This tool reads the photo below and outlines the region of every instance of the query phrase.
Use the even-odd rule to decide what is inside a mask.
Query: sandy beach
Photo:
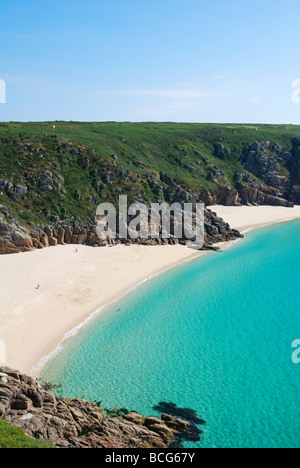
[[[23,372],[35,375],[39,370],[36,366],[42,358],[52,352],[64,338],[66,334],[83,322],[102,306],[106,305],[123,296],[127,292],[151,276],[164,271],[179,263],[191,259],[202,254],[182,246],[158,246],[154,247],[140,246],[127,247],[122,245],[111,248],[95,248],[84,246],[64,245],[20,254],[0,256],[0,298],[0,338],[6,342],[6,361],[8,366],[17,368]]]
[[[231,225],[231,227],[241,231],[245,231],[251,228],[254,228],[287,220],[300,219],[300,206],[296,206],[292,208],[269,206],[241,206],[239,207],[215,205],[208,208]]]
[[[0,339],[6,342],[6,364],[36,376],[41,369],[38,365],[42,359],[54,350],[69,332],[89,318],[97,310],[115,300],[118,308],[117,299],[151,276],[164,271],[175,265],[199,255],[205,255],[182,246],[158,246],[154,247],[138,246],[118,246],[111,248],[95,248],[83,246],[65,245],[20,254],[0,256],[1,279],[0,284]],[[233,207],[215,206],[209,208],[227,221],[232,227],[243,231],[248,229],[289,219],[300,218],[300,207],[291,208],[271,207]]]

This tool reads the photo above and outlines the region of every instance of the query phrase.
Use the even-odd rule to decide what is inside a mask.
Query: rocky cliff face
[[[47,152],[45,148],[19,142],[15,150],[21,152],[23,164],[28,164],[30,169],[22,170],[22,163],[19,167],[22,183],[14,183],[4,178],[0,179],[0,193],[18,206],[23,203],[24,207],[34,202],[29,223],[24,223],[10,212],[7,206],[0,204],[0,254],[5,254],[22,252],[65,244],[86,245],[97,247],[106,246],[108,242],[98,237],[96,231],[95,218],[91,215],[99,203],[110,202],[117,206],[119,194],[127,195],[129,203],[139,201],[149,206],[151,202],[164,203],[198,203],[203,199],[189,187],[176,181],[163,173],[156,173],[143,163],[139,163],[142,169],[148,172],[143,176],[119,165],[117,155],[113,155],[109,160],[103,158],[90,148],[74,145],[64,139],[55,139],[51,142],[56,151],[51,170],[42,170],[32,162],[45,160]],[[214,243],[235,239],[241,235],[232,229],[224,222],[206,210],[205,217],[205,246],[210,246]],[[56,209],[56,215],[50,216],[51,224],[41,225],[33,221],[38,211],[35,204],[48,202]],[[146,245],[185,243],[185,238],[179,240],[175,238],[153,240],[139,238],[135,241],[130,240],[122,241],[118,239],[108,243],[112,244],[123,242],[127,244],[138,243]],[[80,173],[87,183],[86,193],[78,190],[76,184],[68,185],[66,174],[72,179]],[[78,216],[71,216],[72,210],[83,210],[86,206],[87,212]],[[212,174],[219,180],[219,172],[212,166]],[[57,170],[61,163],[61,171],[65,170],[64,175]],[[232,196],[232,203],[236,202],[238,197]],[[232,193],[228,188],[227,201]],[[84,198],[88,199],[89,203],[85,205]],[[76,159],[78,168],[73,167]],[[64,161],[64,154],[68,155]],[[23,210],[19,209],[22,215]],[[153,201],[148,200],[152,197]]]
[[[101,408],[94,403],[84,401],[80,399],[73,400],[64,398],[56,398],[53,393],[43,389],[31,378],[7,367],[0,367],[0,418],[24,431],[26,435],[33,438],[52,441],[58,448],[168,448],[175,444],[181,436],[192,431],[189,421],[179,420],[165,413],[161,419],[151,417],[145,417],[136,413],[129,413],[121,417],[109,419]]]
[[[293,147],[290,153],[284,152],[282,148],[277,144],[271,145],[270,142],[255,142],[248,148],[244,152],[241,157],[241,162],[248,171],[262,181],[256,180],[244,174],[237,174],[237,188],[241,196],[242,203],[245,204],[249,199],[250,203],[262,204],[266,204],[289,207],[298,202],[298,198],[295,194],[294,186],[297,181],[297,163],[298,158],[297,147],[298,140],[292,141]],[[283,172],[282,165],[286,168],[285,175]],[[289,168],[290,174],[287,173]]]
[[[288,159],[288,164],[290,168],[291,174],[291,181],[290,196],[292,200],[293,200],[295,204],[300,204],[300,139],[293,139],[292,144],[293,142],[293,149]]]
[[[53,246],[66,244],[83,245],[87,245],[95,247],[100,247],[122,243],[129,245],[133,244],[152,245],[164,245],[168,244],[175,245],[179,243],[186,244],[186,238],[180,240],[174,237],[167,239],[146,239],[140,238],[136,240],[127,239],[105,240],[97,236],[96,227],[94,221],[83,223],[75,222],[71,225],[60,224],[55,226],[37,226],[27,229],[19,227],[14,223],[10,222],[5,217],[0,215],[0,254],[9,254],[21,252],[27,252],[36,249],[41,249]],[[234,240],[243,236],[238,231],[231,229],[229,225],[223,220],[217,217],[217,215],[206,209],[205,212],[205,241],[204,248],[208,248],[214,244],[220,242]]]
[[[289,207],[300,202],[300,139],[282,136],[284,148],[277,143],[261,140],[249,144],[249,140],[231,135],[232,141],[222,136],[226,130],[222,129],[209,142],[203,135],[203,141],[197,141],[203,150],[187,152],[177,145],[172,144],[172,136],[167,140],[162,157],[173,171],[172,177],[159,169],[148,155],[149,164],[122,152],[123,163],[126,159],[127,168],[120,163],[120,154],[104,157],[95,149],[61,138],[42,137],[40,142],[33,143],[24,135],[12,138],[2,137],[0,143],[1,172],[0,177],[0,254],[21,252],[66,243],[100,246],[106,244],[97,237],[93,217],[99,204],[106,201],[117,205],[119,194],[127,194],[129,204],[138,201],[145,203],[195,203],[202,201],[207,205],[222,204],[230,206],[247,205],[271,205]],[[206,211],[205,227],[206,231],[206,245],[238,237],[237,233]],[[141,239],[137,242],[152,245],[152,241]],[[226,145],[222,143],[211,143],[220,140],[226,140]],[[169,243],[176,243],[177,239],[170,239]],[[157,243],[166,243],[161,238]]]
[[[215,192],[202,194],[203,199],[207,205],[222,204],[229,206],[248,205],[268,205],[290,207],[300,203],[300,140],[293,138],[291,152],[286,152],[277,144],[272,144],[268,141],[254,142],[244,150],[239,160],[245,168],[245,172],[239,171],[235,172],[235,180],[234,187],[230,187],[217,184]],[[221,150],[222,147],[218,147],[218,155]]]

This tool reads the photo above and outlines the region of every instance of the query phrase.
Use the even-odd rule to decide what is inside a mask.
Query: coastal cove
[[[84,246],[65,245],[13,255],[0,255],[0,268],[5,274],[0,285],[1,304],[0,309],[0,337],[6,344],[7,364],[36,377],[49,357],[59,349],[63,340],[71,336],[85,323],[101,313],[105,306],[112,303],[154,275],[162,272],[181,262],[190,260],[196,255],[204,255],[182,246],[160,246],[156,247],[136,246],[116,246],[112,248],[95,248]]]
[[[299,331],[299,248],[299,236],[300,220],[266,227],[247,234],[245,239],[220,253],[213,253],[188,264],[180,265],[161,276],[154,278],[106,310],[105,314],[82,329],[48,365],[42,375],[42,380],[60,385],[59,392],[68,397],[80,396],[93,401],[101,400],[105,408],[121,407],[147,414],[155,414],[153,407],[161,401],[175,402],[178,406],[194,408],[208,422],[198,447],[300,447],[297,432],[300,420],[299,368],[291,362],[292,344]]]
[[[0,448],[100,449],[99,463],[139,465],[145,463],[200,463],[201,449],[252,448],[300,448],[300,78],[291,44],[297,43],[299,0],[244,3],[240,9],[235,1],[213,3],[196,1],[108,2],[52,2],[46,13],[36,0],[29,2],[5,2],[1,32],[3,46],[0,90]],[[75,75],[74,64],[81,63]]]
[[[64,340],[72,335],[87,321],[100,313],[106,305],[117,300],[148,279],[182,262],[191,260],[196,256],[206,252],[196,253],[182,246],[159,246],[155,247],[137,246],[94,249],[86,246],[77,246],[77,252],[73,245],[67,245],[14,255],[0,255],[1,271],[5,271],[0,286],[1,299],[0,312],[0,337],[6,342],[7,360],[8,364],[34,376],[38,375],[49,358],[57,351]],[[256,212],[255,227],[290,219],[300,219],[300,206],[288,209],[280,207],[242,207],[238,208],[215,206],[210,209],[216,211],[228,221],[232,227],[242,231],[249,228],[254,211]],[[223,243],[219,246],[223,248],[230,244]],[[38,283],[42,288],[36,290]]]
[[[112,248],[94,248],[83,246],[66,245],[13,255],[0,255],[0,267],[3,274],[0,286],[1,303],[0,308],[0,338],[6,342],[7,363],[25,373],[37,376],[49,358],[59,350],[63,341],[76,333],[81,326],[103,311],[104,307],[120,298],[154,275],[158,275],[182,262],[193,260],[195,256],[203,256],[207,252],[196,252],[183,246],[130,246],[116,246]],[[284,220],[300,218],[300,207],[289,208],[277,207],[233,207],[215,206],[210,209],[216,211],[234,228],[241,230],[247,229],[255,211],[255,227]],[[231,244],[222,243],[221,248]]]
[[[258,294],[254,279],[263,266],[268,279],[268,259],[270,251],[287,249],[279,258],[299,264],[297,236],[299,229],[300,208],[250,207],[237,208],[217,206],[210,208],[242,231],[272,223],[284,223],[251,232],[243,241],[221,245],[222,253],[211,253],[200,259],[183,246],[144,247],[138,246],[95,249],[81,246],[76,254],[73,246],[64,246],[27,253],[0,257],[7,281],[3,278],[1,295],[2,299],[1,334],[7,338],[16,363],[12,363],[12,355],[8,354],[8,364],[28,371],[34,367],[34,376],[39,373],[52,357],[41,378],[63,386],[58,390],[65,396],[81,397],[95,401],[101,399],[106,407],[125,407],[147,414],[155,414],[153,407],[164,399],[182,406],[194,408],[210,425],[235,411],[232,406],[215,414],[221,391],[227,392],[227,374],[221,374],[231,366],[230,351],[233,342],[234,363],[237,358],[245,378],[247,372],[240,361],[245,347],[245,364],[251,356],[247,341],[241,344],[242,351],[236,348],[235,336],[226,336],[226,327],[234,333],[239,313],[248,314],[254,302],[258,299],[267,321],[272,315],[269,308],[279,313],[278,304],[285,304],[287,316],[293,316],[293,320],[285,322],[290,334],[282,349],[282,342],[272,345],[270,329],[270,343],[262,339],[268,350],[281,349],[281,364],[291,375],[285,376],[292,385],[290,392],[295,390],[297,367],[291,363],[291,343],[297,337],[298,323],[296,298],[275,297],[269,305],[270,298]],[[246,446],[281,445],[298,446],[298,442],[292,438],[289,430],[285,439],[281,433],[266,441],[254,438],[261,430],[255,426],[256,433],[249,439],[243,426],[243,413],[239,424],[238,412],[232,426],[223,429],[221,438],[215,425],[212,432],[205,430],[199,446]],[[250,242],[254,250],[244,265],[247,273],[249,265],[255,266],[253,276],[241,288],[246,287],[246,297],[239,297],[239,272],[244,276],[239,259],[239,252],[247,248]],[[272,277],[289,282],[287,290],[291,296],[299,289],[297,271],[277,272],[272,263]],[[232,293],[237,306],[243,304],[232,317],[231,302],[222,304],[222,294],[231,283],[233,272],[236,283]],[[44,291],[29,291],[26,282],[38,281],[36,274],[45,276]],[[220,359],[221,368],[216,372],[210,367],[209,350],[211,346],[213,351],[211,359]],[[19,270],[24,273],[29,256],[37,258],[20,282],[17,276]],[[195,348],[188,352],[191,335],[193,343],[198,343],[197,356],[197,368],[193,367]],[[199,308],[197,297],[199,287],[201,293],[200,312],[204,306],[205,315],[200,317],[194,315]],[[95,290],[93,295],[81,295],[87,284],[92,284]],[[275,374],[276,358],[267,353],[271,370]],[[46,307],[50,297],[58,299],[57,307]],[[276,235],[270,245],[267,237],[272,232],[280,234],[279,245]],[[218,323],[220,307],[223,319],[228,312],[227,324]],[[93,381],[94,369],[87,366],[86,362],[97,368],[96,377],[101,381]],[[291,400],[294,410],[299,398],[293,394]],[[298,414],[296,409],[290,419],[298,424]],[[267,402],[265,411],[272,413],[273,403]],[[237,428],[245,435],[245,439],[235,437]],[[256,336],[249,333],[251,346],[255,346]],[[9,284],[19,284],[18,291],[8,288]],[[189,371],[178,379],[182,366]],[[209,389],[215,389],[215,395],[207,394],[207,380]],[[132,361],[132,346],[139,351]],[[246,401],[252,394],[252,389],[247,389]],[[245,402],[240,401],[240,409],[245,409]],[[239,263],[232,265],[232,255]],[[225,268],[225,272],[219,270],[220,262]],[[94,272],[101,270],[104,274],[96,276]],[[267,372],[258,368],[259,376]],[[103,297],[104,284],[109,286]],[[238,381],[238,376],[233,379],[230,375],[230,382]],[[224,352],[229,361],[223,363]],[[297,244],[293,257],[293,242]],[[283,404],[278,396],[278,408]],[[16,282],[12,282],[12,275],[16,275]],[[276,381],[275,388],[281,387]],[[240,338],[245,338],[246,330]],[[267,234],[266,241],[260,244]],[[185,282],[178,285],[177,280]],[[169,394],[170,381],[172,390]],[[147,360],[153,357],[152,363]]]

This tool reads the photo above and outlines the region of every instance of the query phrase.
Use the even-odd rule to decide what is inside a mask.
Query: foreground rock
[[[190,432],[190,424],[186,421],[179,420],[170,415],[163,414],[162,419],[145,417],[136,413],[130,413],[121,417],[109,419],[101,408],[94,403],[84,401],[80,399],[73,400],[64,398],[56,398],[54,394],[42,388],[31,378],[7,367],[0,367],[0,418],[14,426],[21,428],[28,436],[39,439],[52,441],[58,448],[167,448],[173,446],[181,433]]]

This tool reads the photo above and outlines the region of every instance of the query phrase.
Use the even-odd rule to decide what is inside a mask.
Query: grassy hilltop
[[[27,449],[36,448],[43,449],[56,448],[51,442],[47,441],[37,440],[26,436],[22,430],[7,423],[0,419],[0,448],[18,448]]]
[[[115,201],[120,193],[127,193],[132,200],[139,199],[150,201],[166,199],[172,200],[172,194],[166,197],[166,192],[171,180],[178,185],[169,192],[175,191],[173,200],[178,199],[181,190],[200,196],[209,192],[213,194],[221,187],[235,188],[237,173],[248,174],[240,159],[244,151],[256,141],[279,145],[283,152],[290,152],[292,148],[291,139],[300,138],[300,126],[284,125],[234,125],[163,123],[109,123],[43,122],[39,123],[0,123],[0,180],[11,183],[6,190],[0,189],[0,204],[19,221],[26,223],[46,223],[53,218],[63,220],[67,218],[84,220],[95,213],[95,206],[104,200]],[[277,160],[281,176],[291,177],[289,163],[279,157]],[[252,182],[262,183],[261,177],[249,173]],[[16,193],[16,185],[27,187],[25,192]],[[57,125],[53,139],[53,124]],[[160,175],[167,176],[166,180]]]

